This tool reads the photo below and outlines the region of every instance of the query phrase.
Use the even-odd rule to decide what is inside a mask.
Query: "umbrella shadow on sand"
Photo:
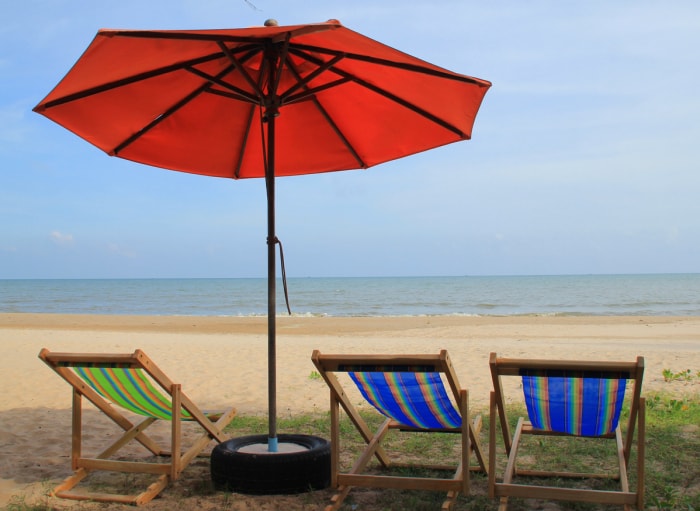
[[[0,506],[7,505],[3,501],[15,495],[45,496],[52,487],[72,474],[70,457],[71,447],[71,411],[67,409],[35,408],[18,408],[0,411],[0,467],[0,479],[13,482],[0,492]],[[95,410],[86,409],[83,413],[84,424],[83,445],[85,454],[96,454],[107,445],[122,435],[123,431],[102,413]],[[200,485],[205,492],[209,477],[208,449],[204,451],[203,456],[194,462],[190,477],[185,477],[181,485]],[[92,477],[90,484],[123,486],[130,481],[129,475],[110,473]],[[132,442],[120,452],[120,458],[139,460],[152,457],[151,453],[136,442]],[[169,423],[164,422],[149,428],[149,435],[163,443],[169,442]],[[193,425],[185,423],[183,427],[183,440],[194,439],[199,433]]]

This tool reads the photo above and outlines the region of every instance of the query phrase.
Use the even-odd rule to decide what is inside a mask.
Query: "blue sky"
[[[0,5],[0,278],[252,277],[266,276],[265,190],[262,180],[231,181],[160,170],[110,157],[31,110],[72,66],[99,28],[225,28],[258,25],[269,17],[290,24],[338,19],[347,27],[443,67],[494,82],[477,117],[472,140],[459,143],[365,170],[278,179],[277,186],[277,233],[283,242],[288,276],[479,275],[700,272],[700,2],[689,1],[494,1],[453,0],[434,2],[393,1],[149,0],[105,2],[90,0],[24,0]]]

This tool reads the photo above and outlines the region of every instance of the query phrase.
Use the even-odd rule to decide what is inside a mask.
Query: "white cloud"
[[[74,239],[72,234],[68,234],[57,231],[52,231],[50,235],[51,239],[58,245],[68,245],[73,243]]]

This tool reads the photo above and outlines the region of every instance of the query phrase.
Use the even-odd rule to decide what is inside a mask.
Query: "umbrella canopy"
[[[275,354],[275,272],[274,177],[364,168],[471,137],[475,117],[490,82],[445,70],[343,27],[337,20],[317,24],[281,26],[271,22],[262,27],[238,29],[169,31],[101,30],[64,79],[34,109],[111,155],[162,168],[198,174],[235,179],[266,177],[268,198],[268,349],[270,440],[276,439]]]

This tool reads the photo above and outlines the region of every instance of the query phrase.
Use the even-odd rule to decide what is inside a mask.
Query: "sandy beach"
[[[130,352],[141,347],[201,407],[212,408],[236,405],[239,415],[263,415],[267,409],[267,339],[265,318],[181,317],[20,314],[0,314],[0,507],[6,506],[13,496],[22,495],[30,501],[70,473],[70,387],[36,357],[41,348],[70,352]],[[659,391],[680,394],[700,391],[698,381],[665,383],[662,371],[700,370],[700,317],[460,317],[446,316],[393,318],[318,318],[280,317],[278,323],[278,409],[280,416],[327,410],[328,394],[324,382],[309,377],[314,369],[309,357],[315,348],[327,353],[433,353],[447,348],[457,370],[461,385],[469,389],[471,406],[485,409],[491,387],[487,361],[491,350],[503,356],[616,360],[633,360],[639,354],[646,358],[644,392]],[[111,425],[94,414],[94,433],[86,441],[100,446],[101,432]]]

